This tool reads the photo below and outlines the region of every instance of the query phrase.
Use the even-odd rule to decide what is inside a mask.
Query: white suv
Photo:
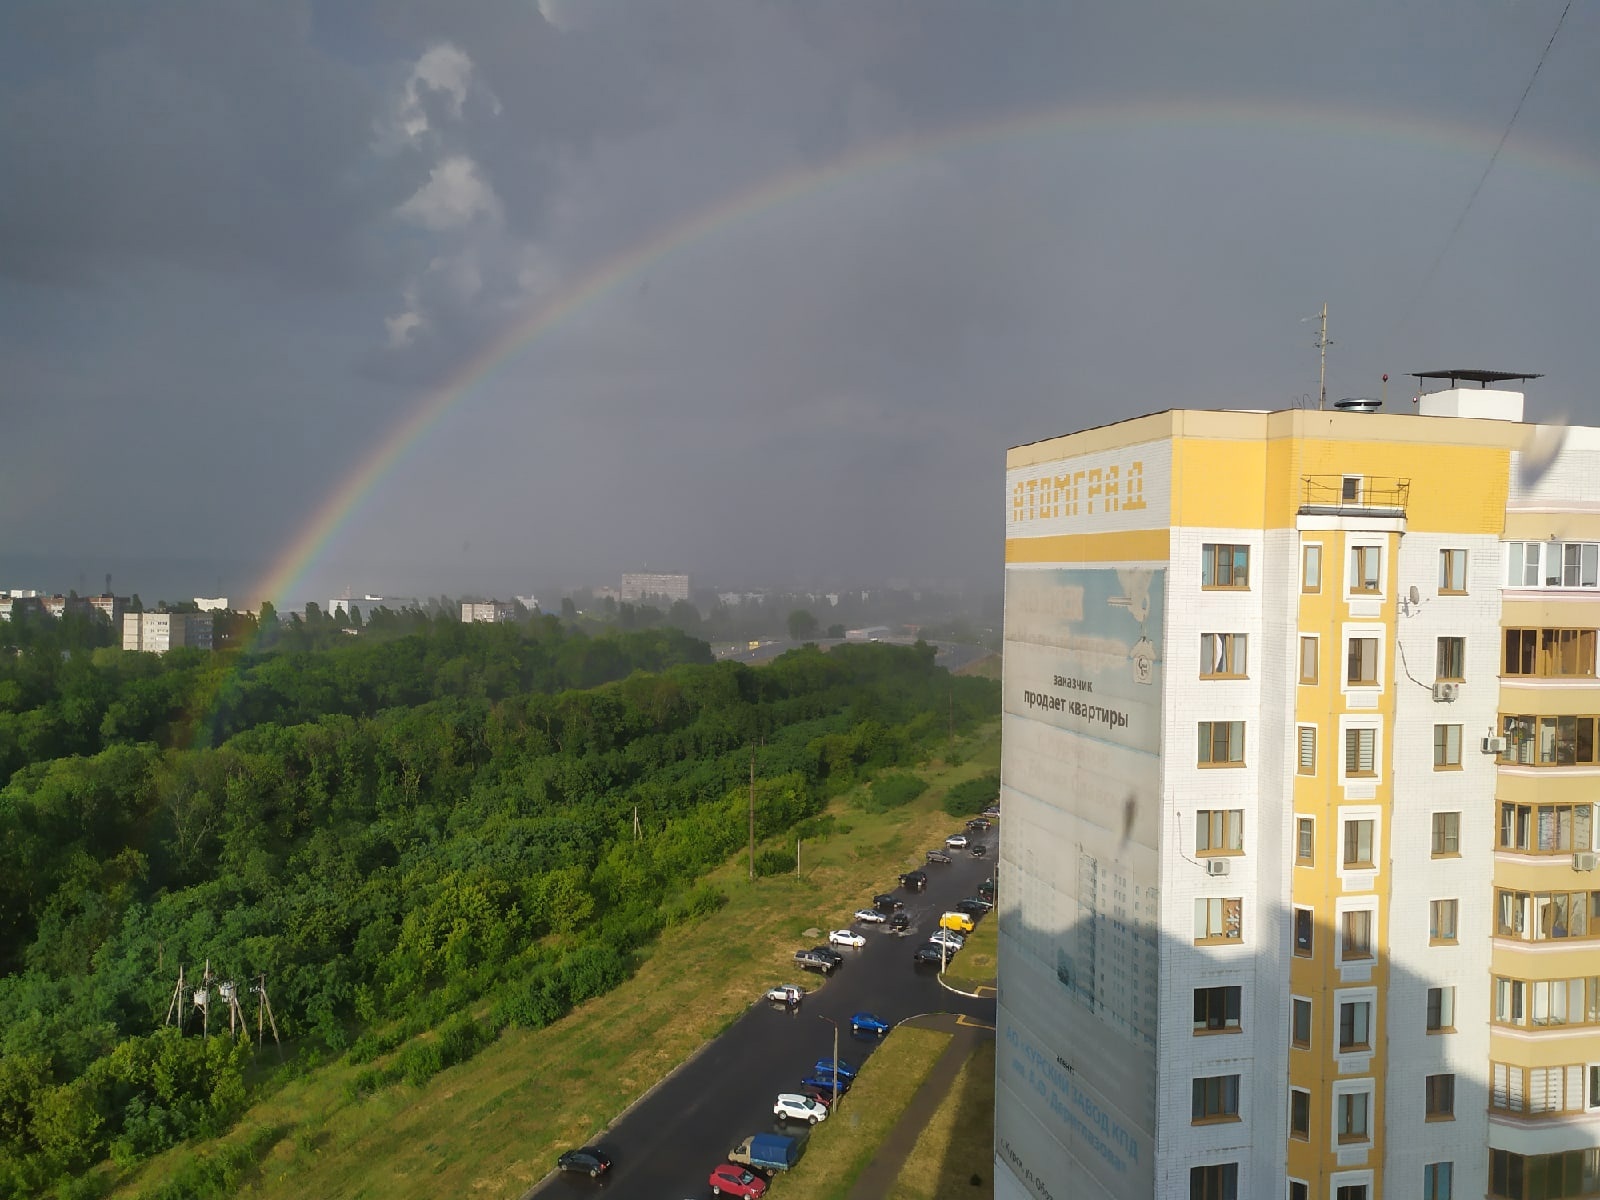
[[[774,1115],[783,1120],[799,1120],[814,1125],[826,1118],[828,1114],[828,1107],[811,1097],[798,1094],[779,1094],[774,1105]]]
[[[958,849],[965,848],[968,844],[968,838],[963,834],[956,834],[946,838],[945,845],[951,849]]]

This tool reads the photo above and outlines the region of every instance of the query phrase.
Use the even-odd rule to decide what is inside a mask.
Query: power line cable
[[[1471,191],[1465,204],[1402,317],[1396,323],[1390,335],[1391,340],[1410,318],[1425,295],[1492,172],[1572,6],[1572,0],[1568,0],[1500,137],[1480,177]],[[1387,357],[1387,348],[1380,357]]]

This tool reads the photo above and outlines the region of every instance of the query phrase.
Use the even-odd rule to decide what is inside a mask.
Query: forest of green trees
[[[260,1088],[335,1054],[366,1064],[363,1088],[418,1080],[477,1051],[508,1025],[541,1026],[627,977],[634,953],[666,926],[711,912],[725,899],[699,880],[743,844],[750,755],[756,755],[758,834],[765,838],[813,821],[830,796],[883,769],[908,765],[997,709],[994,683],[936,669],[930,648],[863,645],[797,650],[760,669],[711,661],[706,645],[669,628],[587,637],[553,617],[497,626],[420,618],[381,637],[326,637],[289,627],[274,645],[216,653],[129,654],[110,647],[93,623],[43,622],[0,649],[0,1196],[100,1194],[107,1176],[86,1169],[105,1158],[123,1164],[229,1127]],[[254,980],[266,980],[288,1066],[267,1046],[163,1024],[181,963],[192,982],[207,959],[220,979],[236,981],[254,1032]]]

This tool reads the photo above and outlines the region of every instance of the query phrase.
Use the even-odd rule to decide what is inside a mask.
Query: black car
[[[564,1172],[575,1172],[597,1177],[609,1170],[612,1164],[610,1158],[598,1149],[591,1147],[585,1147],[563,1153],[558,1159],[558,1169]]]
[[[874,895],[874,907],[887,912],[894,912],[904,907],[904,902],[893,895],[888,893]]]
[[[984,843],[978,842],[974,842],[970,849],[972,856],[977,857],[984,857],[987,853],[987,847]]]
[[[914,964],[920,966],[926,965],[941,966],[945,958],[941,953],[940,948],[936,946],[925,945],[918,948],[913,955]]]
[[[909,916],[903,912],[895,912],[890,918],[888,924],[890,929],[897,932],[905,930],[909,928],[910,922]]]
[[[926,853],[926,861],[930,864],[949,864],[953,861],[950,855],[940,850],[931,850]]]
[[[926,887],[928,880],[927,873],[919,869],[900,875],[899,879],[902,886],[911,891],[921,891]]]
[[[976,898],[966,898],[954,904],[954,910],[964,913],[975,918],[983,916],[991,910],[993,906],[987,901]]]
[[[981,817],[967,820],[966,827],[968,831],[977,832],[986,831],[991,828],[991,823],[988,819]]]
[[[835,955],[823,948],[816,948],[797,951],[794,956],[795,963],[803,969],[816,970],[828,975],[840,964]]]
[[[979,895],[984,898],[992,901],[995,893],[995,883],[992,877],[983,881],[979,888]]]
[[[811,954],[828,959],[836,967],[844,962],[844,956],[829,946],[823,945],[811,948]]]

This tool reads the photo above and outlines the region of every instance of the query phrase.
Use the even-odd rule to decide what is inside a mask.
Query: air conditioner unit
[[[1573,870],[1580,872],[1592,872],[1600,868],[1600,853],[1590,852],[1578,852],[1573,855]]]
[[[1209,876],[1225,876],[1229,874],[1231,869],[1231,862],[1225,858],[1212,858],[1207,861],[1207,871]]]
[[[1460,684],[1456,682],[1437,682],[1432,685],[1432,699],[1437,702],[1455,702],[1459,695]]]
[[[1482,744],[1482,753],[1487,754],[1505,754],[1507,747],[1507,738],[1496,736],[1483,737]]]

